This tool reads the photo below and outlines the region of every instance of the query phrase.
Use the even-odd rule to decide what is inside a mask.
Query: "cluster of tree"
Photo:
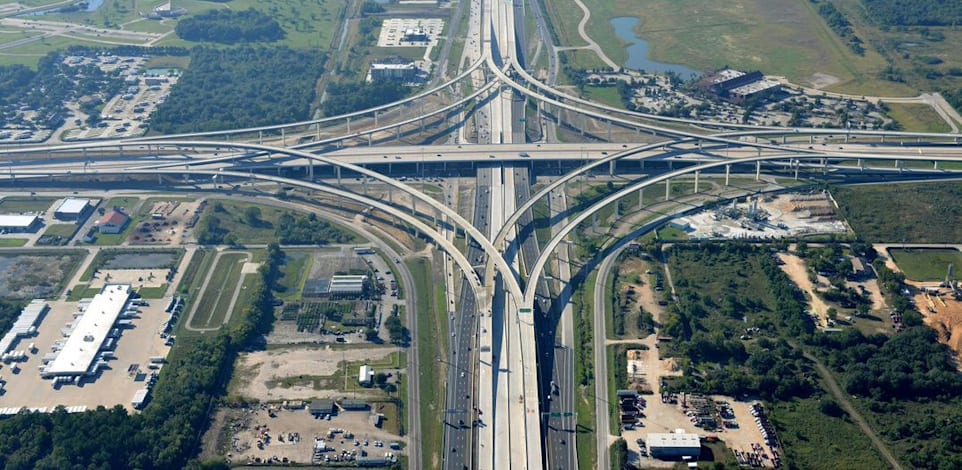
[[[888,26],[952,26],[962,23],[962,3],[956,1],[934,0],[865,0],[864,3],[870,15],[879,22]]]
[[[0,336],[3,336],[12,326],[18,317],[23,306],[23,304],[12,301],[0,299]]]
[[[279,219],[276,228],[277,239],[283,244],[310,244],[323,245],[333,243],[346,243],[351,241],[353,237],[332,224],[320,219],[313,212],[306,216],[298,214],[284,213]]]
[[[903,294],[905,287],[905,278],[904,274],[894,271],[887,267],[882,259],[876,259],[873,263],[873,267],[877,275],[881,292],[886,296],[886,300],[889,306],[893,309],[894,313],[900,317],[902,322],[906,326],[916,326],[922,324],[922,317],[916,310],[911,298]]]
[[[269,329],[272,317],[272,300],[271,287],[276,282],[284,255],[275,243],[268,247],[267,261],[260,269],[261,282],[254,287],[253,300],[230,330],[178,343],[152,392],[152,401],[141,414],[129,415],[121,405],[110,409],[102,407],[83,413],[68,414],[62,408],[52,413],[22,413],[0,422],[0,467],[11,469],[49,468],[156,469],[180,468],[197,469],[213,469],[230,468],[221,462],[203,463],[188,460],[197,451],[197,441],[208,423],[208,414],[212,401],[223,394],[237,352],[248,346],[256,336],[263,334]]]
[[[0,127],[10,125],[53,129],[61,125],[66,114],[65,103],[78,100],[85,96],[96,103],[105,101],[119,92],[124,85],[123,77],[119,71],[105,72],[95,65],[89,64],[70,66],[63,63],[63,56],[57,52],[53,52],[40,59],[36,73],[21,65],[0,66]],[[36,112],[37,117],[29,121],[22,119],[18,112],[20,107],[27,107]]]
[[[316,52],[295,50],[286,47],[258,48],[244,46],[222,50],[200,47],[193,49],[191,56],[191,66],[182,76],[166,101],[158,107],[151,117],[153,130],[163,133],[195,132],[250,127],[302,120],[310,118],[310,104],[315,98],[315,84],[324,64],[324,56]]]
[[[386,10],[383,5],[377,2],[373,1],[366,1],[361,4],[360,13],[364,16],[382,13]]]
[[[408,94],[408,88],[400,83],[392,82],[369,83],[365,82],[348,82],[344,83],[332,83],[327,86],[327,98],[322,106],[325,115],[330,116],[348,113],[378,106],[402,99]]]
[[[845,40],[850,49],[858,55],[864,55],[865,49],[862,41],[854,32],[849,21],[842,12],[838,10],[830,0],[810,0],[817,5],[817,10],[819,14],[826,22],[831,29],[840,37]]]
[[[676,339],[667,347],[670,354],[682,356],[689,365],[684,378],[675,384],[680,388],[738,396],[746,394],[772,399],[810,396],[817,388],[814,375],[801,353],[780,338],[806,336],[812,332],[813,326],[805,314],[804,300],[798,290],[776,264],[769,249],[738,242],[671,247],[671,256],[679,301],[669,305],[664,331]],[[711,295],[717,288],[706,288],[706,283],[715,283],[718,278],[725,278],[720,297]],[[760,275],[764,275],[766,286],[758,285]],[[698,273],[683,266],[703,268]]]
[[[203,42],[214,42],[226,44],[232,44],[244,42],[271,42],[283,39],[285,34],[277,21],[265,13],[250,8],[246,10],[218,9],[185,18],[179,21],[175,28],[177,36],[188,41]]]
[[[390,315],[384,323],[384,327],[387,329],[391,343],[400,346],[407,346],[410,342],[410,333],[400,320],[400,317],[395,313]]]
[[[233,242],[237,241],[233,237],[228,240],[229,231],[221,227],[221,219],[215,215],[211,214],[201,219],[196,234],[198,243],[205,245],[216,245],[225,243],[225,239]]]

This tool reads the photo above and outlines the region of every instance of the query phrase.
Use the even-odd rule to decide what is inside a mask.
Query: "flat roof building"
[[[93,208],[89,199],[67,198],[55,209],[54,216],[57,220],[72,221],[81,220],[89,215]]]
[[[373,383],[374,371],[370,366],[366,365],[361,365],[359,372],[359,383],[364,386],[368,386]]]
[[[416,63],[412,61],[407,63],[372,63],[370,67],[370,73],[371,81],[375,83],[389,81],[407,82],[416,79],[417,69]]]
[[[107,284],[86,306],[58,355],[41,373],[45,376],[72,376],[91,375],[96,372],[93,366],[94,360],[108,334],[125,308],[131,293],[131,286],[127,284]]]
[[[700,437],[696,434],[692,434],[680,432],[674,433],[649,433],[647,439],[647,443],[651,456],[655,458],[674,459],[678,459],[686,457],[697,458],[701,453],[701,446]]]
[[[336,275],[331,278],[329,289],[329,295],[360,295],[364,293],[364,289],[367,278],[367,275]]]
[[[781,85],[778,82],[770,80],[761,80],[743,85],[729,90],[729,95],[733,97],[733,98],[744,99],[761,96],[766,96],[779,90]]]
[[[37,326],[49,310],[49,307],[46,301],[42,299],[34,299],[28,305],[24,307],[12,326],[5,336],[0,341],[0,354],[4,354],[8,352],[13,348],[20,338],[30,336],[36,333]]]
[[[23,233],[24,232],[36,232],[42,224],[40,218],[35,215],[0,215],[0,230],[7,232]]]

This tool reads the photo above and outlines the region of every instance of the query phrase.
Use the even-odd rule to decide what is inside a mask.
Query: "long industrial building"
[[[5,336],[0,341],[0,353],[5,355],[11,351],[20,338],[32,336],[36,333],[37,326],[49,310],[49,307],[46,301],[42,299],[34,299],[26,306],[22,310],[19,316]]]
[[[95,361],[108,334],[126,307],[132,291],[130,284],[107,284],[89,303],[81,312],[66,340],[56,357],[42,369],[41,373],[44,378],[66,377],[71,378],[93,375],[97,372],[98,367]]]

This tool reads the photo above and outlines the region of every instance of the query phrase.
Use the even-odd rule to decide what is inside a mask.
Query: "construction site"
[[[849,229],[837,213],[837,207],[828,192],[816,192],[807,194],[755,195],[732,200],[728,203],[687,216],[675,219],[671,224],[686,232],[690,239],[769,239],[807,235],[845,232]]]
[[[962,360],[962,291],[959,287],[959,282],[954,277],[954,267],[949,264],[945,280],[936,283],[907,280],[906,284],[916,287],[917,291],[912,294],[916,307],[923,315],[925,324],[934,329],[938,333],[939,341],[949,346],[956,354],[958,358]]]

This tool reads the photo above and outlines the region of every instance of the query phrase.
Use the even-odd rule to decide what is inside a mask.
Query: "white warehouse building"
[[[107,284],[89,303],[81,312],[62,348],[53,359],[42,369],[41,374],[45,378],[86,376],[96,374],[100,365],[95,362],[104,342],[120,315],[124,312],[132,291],[130,284]]]
[[[696,434],[680,432],[675,433],[652,433],[648,434],[647,443],[649,450],[651,456],[655,458],[669,459],[696,458],[701,454],[701,446],[700,437]]]

